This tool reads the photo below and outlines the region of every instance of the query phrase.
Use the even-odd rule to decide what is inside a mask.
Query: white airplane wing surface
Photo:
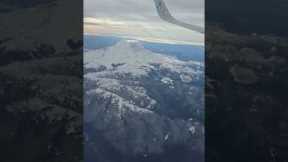
[[[186,23],[178,20],[171,15],[164,1],[162,0],[154,0],[158,15],[159,15],[162,20],[163,18],[163,20],[176,25],[181,26],[188,29],[201,33],[204,33],[204,28],[200,26],[189,24]]]

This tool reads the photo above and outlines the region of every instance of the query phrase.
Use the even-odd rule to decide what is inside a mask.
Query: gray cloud
[[[84,28],[86,34],[107,35],[128,37],[143,40],[177,43],[204,44],[204,35],[164,21],[158,16],[153,0],[84,0],[84,15],[86,18]],[[180,20],[190,24],[204,26],[204,0],[164,0],[173,16]]]
[[[155,9],[153,0],[84,0],[84,16],[95,17],[95,18],[100,17],[108,17],[118,19],[127,20],[148,21],[146,20],[153,21],[159,21],[159,19]],[[204,24],[204,0],[164,0],[174,16],[182,20],[199,24]]]

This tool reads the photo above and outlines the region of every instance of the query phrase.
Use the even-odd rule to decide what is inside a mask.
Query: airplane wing
[[[192,30],[200,33],[204,33],[204,28],[196,25],[188,24],[184,22],[178,20],[172,16],[167,7],[164,1],[162,0],[154,0],[158,15],[159,15],[162,20],[163,18],[163,20],[176,25],[181,26],[190,30]]]

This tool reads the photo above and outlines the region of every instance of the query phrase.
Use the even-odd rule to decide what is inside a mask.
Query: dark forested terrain
[[[74,32],[74,38],[58,34],[63,32],[64,25],[57,22],[60,19],[54,9],[63,5],[63,1],[59,0],[43,0],[23,1],[13,0],[13,1],[0,1],[0,18],[1,16],[0,29],[1,33],[0,40],[0,128],[1,132],[0,139],[0,161],[5,162],[16,162],[20,161],[25,162],[64,162],[71,161],[78,162],[82,160],[82,47],[82,31],[74,29],[81,29],[80,16],[78,25],[77,20],[78,17],[74,17],[74,22],[69,24],[75,27],[64,29],[68,32]],[[70,12],[71,6],[66,5],[66,13]],[[73,12],[77,15],[78,9],[74,8]],[[56,22],[55,23],[55,16],[59,18]]]
[[[225,161],[254,162],[258,161],[265,162],[284,162],[288,160],[288,133],[287,129],[288,123],[287,119],[288,113],[287,107],[288,73],[288,45],[287,32],[288,24],[286,20],[288,16],[287,8],[288,2],[284,0],[277,0],[273,1],[267,0],[236,0],[232,1],[228,0],[206,0],[206,43],[206,123],[206,159],[212,162]]]
[[[208,25],[206,32],[206,156],[208,161],[252,161],[268,161],[283,162],[287,160],[288,142],[287,119],[288,113],[287,109],[288,71],[287,64],[288,58],[287,54],[288,50],[288,42],[286,38],[273,35],[255,34],[240,34],[228,32],[221,26]]]

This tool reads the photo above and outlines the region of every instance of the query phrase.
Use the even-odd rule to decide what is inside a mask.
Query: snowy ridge
[[[132,154],[148,155],[163,152],[163,148],[164,144],[176,144],[180,142],[187,141],[194,136],[199,136],[199,131],[202,127],[187,119],[173,119],[159,112],[167,107],[162,104],[166,94],[177,96],[182,95],[188,98],[196,95],[200,91],[199,87],[192,86],[192,82],[201,78],[203,71],[203,64],[192,61],[182,61],[170,56],[151,52],[143,47],[140,42],[132,40],[123,40],[113,46],[107,48],[90,51],[84,53],[84,115],[85,123],[92,123],[97,131],[103,132],[106,139],[118,150],[123,153]],[[202,140],[198,140],[194,147],[202,147]],[[185,104],[191,104],[189,99]],[[133,138],[127,136],[133,133]],[[197,103],[193,101],[193,104]]]
[[[191,61],[187,62],[181,61],[173,57],[167,56],[162,54],[154,53],[144,48],[140,43],[136,41],[122,40],[115,45],[111,47],[104,49],[89,51],[84,54],[84,63],[86,68],[96,68],[100,66],[104,66],[108,69],[117,73],[131,74],[136,77],[139,77],[146,74],[155,68],[153,65],[160,65],[160,68],[164,69],[168,69],[178,73],[182,72],[191,74],[196,71],[189,69],[189,66],[194,66],[198,64],[199,66],[199,63]]]
[[[116,94],[117,100],[124,104],[127,102],[134,105],[148,109],[153,109],[153,108],[157,102],[148,95],[145,88],[141,84],[141,79],[149,77],[150,72],[152,72],[174,74],[180,78],[183,83],[188,83],[200,77],[203,72],[201,69],[201,63],[192,61],[182,61],[170,56],[154,53],[144,48],[140,42],[132,40],[122,40],[115,45],[107,48],[86,52],[84,55],[84,64],[85,76],[84,74],[85,85],[88,90],[93,89],[97,89],[108,92],[106,94]],[[164,76],[159,80],[170,88],[174,88],[173,79],[168,76]]]

